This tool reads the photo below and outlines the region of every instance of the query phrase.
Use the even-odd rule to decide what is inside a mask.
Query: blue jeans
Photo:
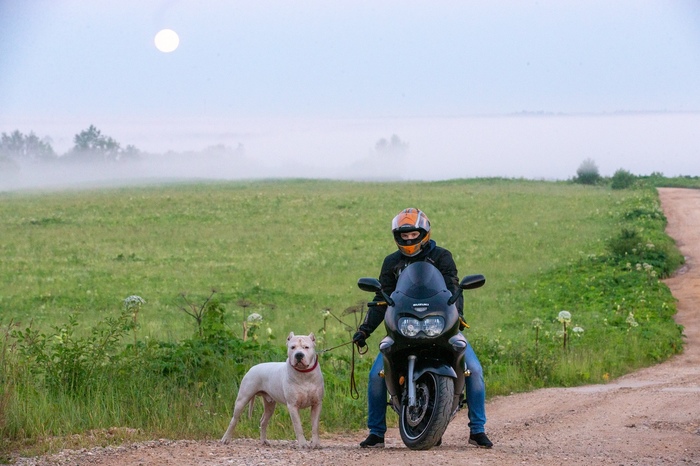
[[[482,367],[472,347],[468,344],[466,349],[465,356],[467,367],[471,372],[470,376],[465,378],[470,434],[475,434],[485,432],[486,415],[485,410],[485,386]],[[384,379],[379,376],[379,372],[383,369],[383,357],[379,352],[370,370],[367,395],[368,401],[368,418],[367,423],[370,433],[383,438],[387,429],[386,424],[387,398],[388,394]]]

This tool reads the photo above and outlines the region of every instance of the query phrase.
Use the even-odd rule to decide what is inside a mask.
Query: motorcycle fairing
[[[406,268],[400,273],[395,290],[392,294],[392,298],[397,299],[401,299],[401,295],[404,295],[415,300],[430,298],[440,293],[447,293],[447,298],[452,296],[446,286],[444,278],[437,268],[428,262],[414,262]]]

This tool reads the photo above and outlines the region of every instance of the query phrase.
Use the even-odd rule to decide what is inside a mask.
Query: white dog
[[[262,363],[254,366],[248,371],[241,381],[233,412],[233,416],[221,442],[228,443],[244,409],[250,403],[251,410],[256,396],[261,396],[264,404],[264,412],[260,422],[260,439],[267,446],[266,432],[268,424],[277,403],[285,404],[289,411],[299,447],[317,448],[320,446],[318,429],[324,390],[324,384],[315,349],[315,337],[313,333],[306,336],[296,336],[291,331],[287,339],[287,361]],[[303,432],[299,409],[311,407],[312,438],[308,445]]]

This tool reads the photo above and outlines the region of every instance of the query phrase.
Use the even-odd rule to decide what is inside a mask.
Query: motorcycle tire
[[[417,406],[413,408],[403,405],[399,414],[400,418],[399,429],[402,440],[409,449],[416,450],[426,450],[435,446],[442,437],[450,421],[454,392],[454,383],[452,378],[427,372],[416,381],[416,392]]]

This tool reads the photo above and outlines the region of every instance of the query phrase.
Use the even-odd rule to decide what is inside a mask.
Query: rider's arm
[[[450,251],[446,249],[443,249],[444,252],[439,256],[435,262],[436,267],[440,270],[446,283],[447,288],[453,295],[459,292],[459,278],[457,268],[452,255]],[[455,304],[460,315],[463,315],[463,297],[460,295],[459,299],[455,303]]]
[[[369,337],[376,328],[383,322],[384,316],[387,306],[385,305],[374,305],[368,307],[368,311],[366,315],[363,323],[359,326],[359,330],[365,334],[365,338]]]
[[[394,269],[396,264],[395,254],[388,256],[384,259],[379,278],[380,283],[383,291],[389,295],[395,290],[397,280]],[[383,321],[387,307],[385,303],[368,307],[368,312],[363,323],[360,325],[359,330],[363,332],[367,338]],[[378,303],[386,301],[384,297],[381,293],[377,293],[374,298],[374,302]]]

